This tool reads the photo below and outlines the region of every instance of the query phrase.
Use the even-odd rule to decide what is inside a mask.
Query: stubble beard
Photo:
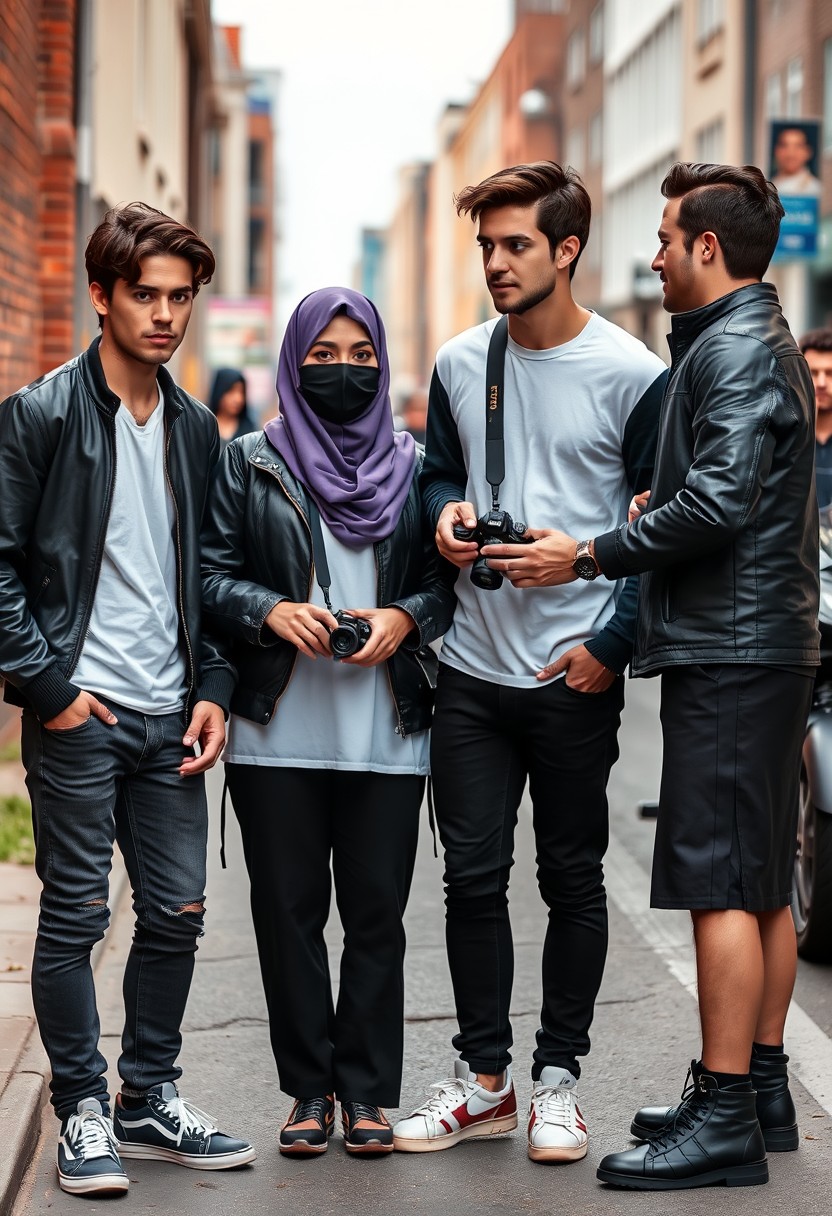
[[[510,315],[522,315],[546,300],[554,293],[556,284],[554,282],[550,285],[546,285],[523,297],[513,305],[504,305],[494,301],[494,307],[498,313]]]

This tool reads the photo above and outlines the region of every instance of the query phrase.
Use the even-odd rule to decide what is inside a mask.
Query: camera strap
[[[504,367],[508,336],[508,316],[502,315],[492,332],[488,348],[486,372],[486,407],[485,472],[492,491],[492,509],[499,509],[499,490],[505,475],[504,416]]]
[[[327,610],[333,611],[329,593],[331,585],[331,579],[324,540],[318,508],[311,496],[307,495],[308,516],[312,538],[313,558],[316,580],[322,592]]]

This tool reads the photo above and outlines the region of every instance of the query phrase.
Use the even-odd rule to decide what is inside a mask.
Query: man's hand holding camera
[[[474,541],[465,541],[457,539],[454,534],[454,527],[461,526],[469,530],[475,528],[477,523],[476,510],[471,502],[449,502],[440,514],[435,535],[436,545],[441,555],[453,564],[463,569],[471,565],[478,555],[478,544]]]
[[[575,581],[578,576],[573,568],[578,541],[557,530],[528,528],[528,533],[535,543],[529,546],[509,545],[488,545],[483,547],[482,552],[490,567],[504,574],[516,588],[559,586]]]

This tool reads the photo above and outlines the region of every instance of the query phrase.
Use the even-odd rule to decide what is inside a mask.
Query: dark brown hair
[[[828,353],[832,352],[832,328],[818,328],[808,332],[801,337],[799,341],[800,350],[804,354],[808,351],[812,350],[824,353]]]
[[[537,203],[536,227],[547,237],[553,259],[558,245],[569,236],[576,236],[581,244],[578,253],[570,265],[570,278],[574,275],[578,260],[588,240],[591,216],[591,201],[582,180],[574,170],[551,161],[538,161],[501,170],[474,186],[465,187],[455,198],[457,214],[469,214],[475,222],[485,210],[506,206],[529,206]]]
[[[771,260],[779,235],[780,224],[784,211],[776,190],[757,167],[676,162],[661,184],[662,194],[669,199],[682,198],[677,221],[684,235],[685,249],[690,253],[696,238],[706,231],[714,232],[718,240],[729,277],[736,279],[762,279]]]
[[[142,260],[150,256],[165,255],[183,258],[191,264],[193,293],[209,282],[215,270],[215,258],[209,246],[191,227],[142,202],[133,202],[108,211],[89,239],[84,253],[89,284],[98,283],[110,300],[116,280],[122,279],[132,286],[140,280]]]

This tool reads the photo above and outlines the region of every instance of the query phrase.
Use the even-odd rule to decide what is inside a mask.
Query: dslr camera
[[[355,617],[343,610],[338,610],[333,614],[338,622],[337,627],[330,632],[329,641],[329,646],[334,658],[339,660],[350,657],[364,647],[371,634],[371,624],[363,618]]]
[[[467,528],[459,523],[453,527],[454,538],[461,541],[475,541],[480,549],[487,544],[532,544],[534,539],[527,534],[526,524],[520,521],[515,522],[507,511],[497,509],[493,509],[479,518],[474,528]],[[501,573],[489,567],[486,558],[480,553],[475,560],[471,569],[471,582],[480,589],[492,590],[498,589],[504,581]]]

